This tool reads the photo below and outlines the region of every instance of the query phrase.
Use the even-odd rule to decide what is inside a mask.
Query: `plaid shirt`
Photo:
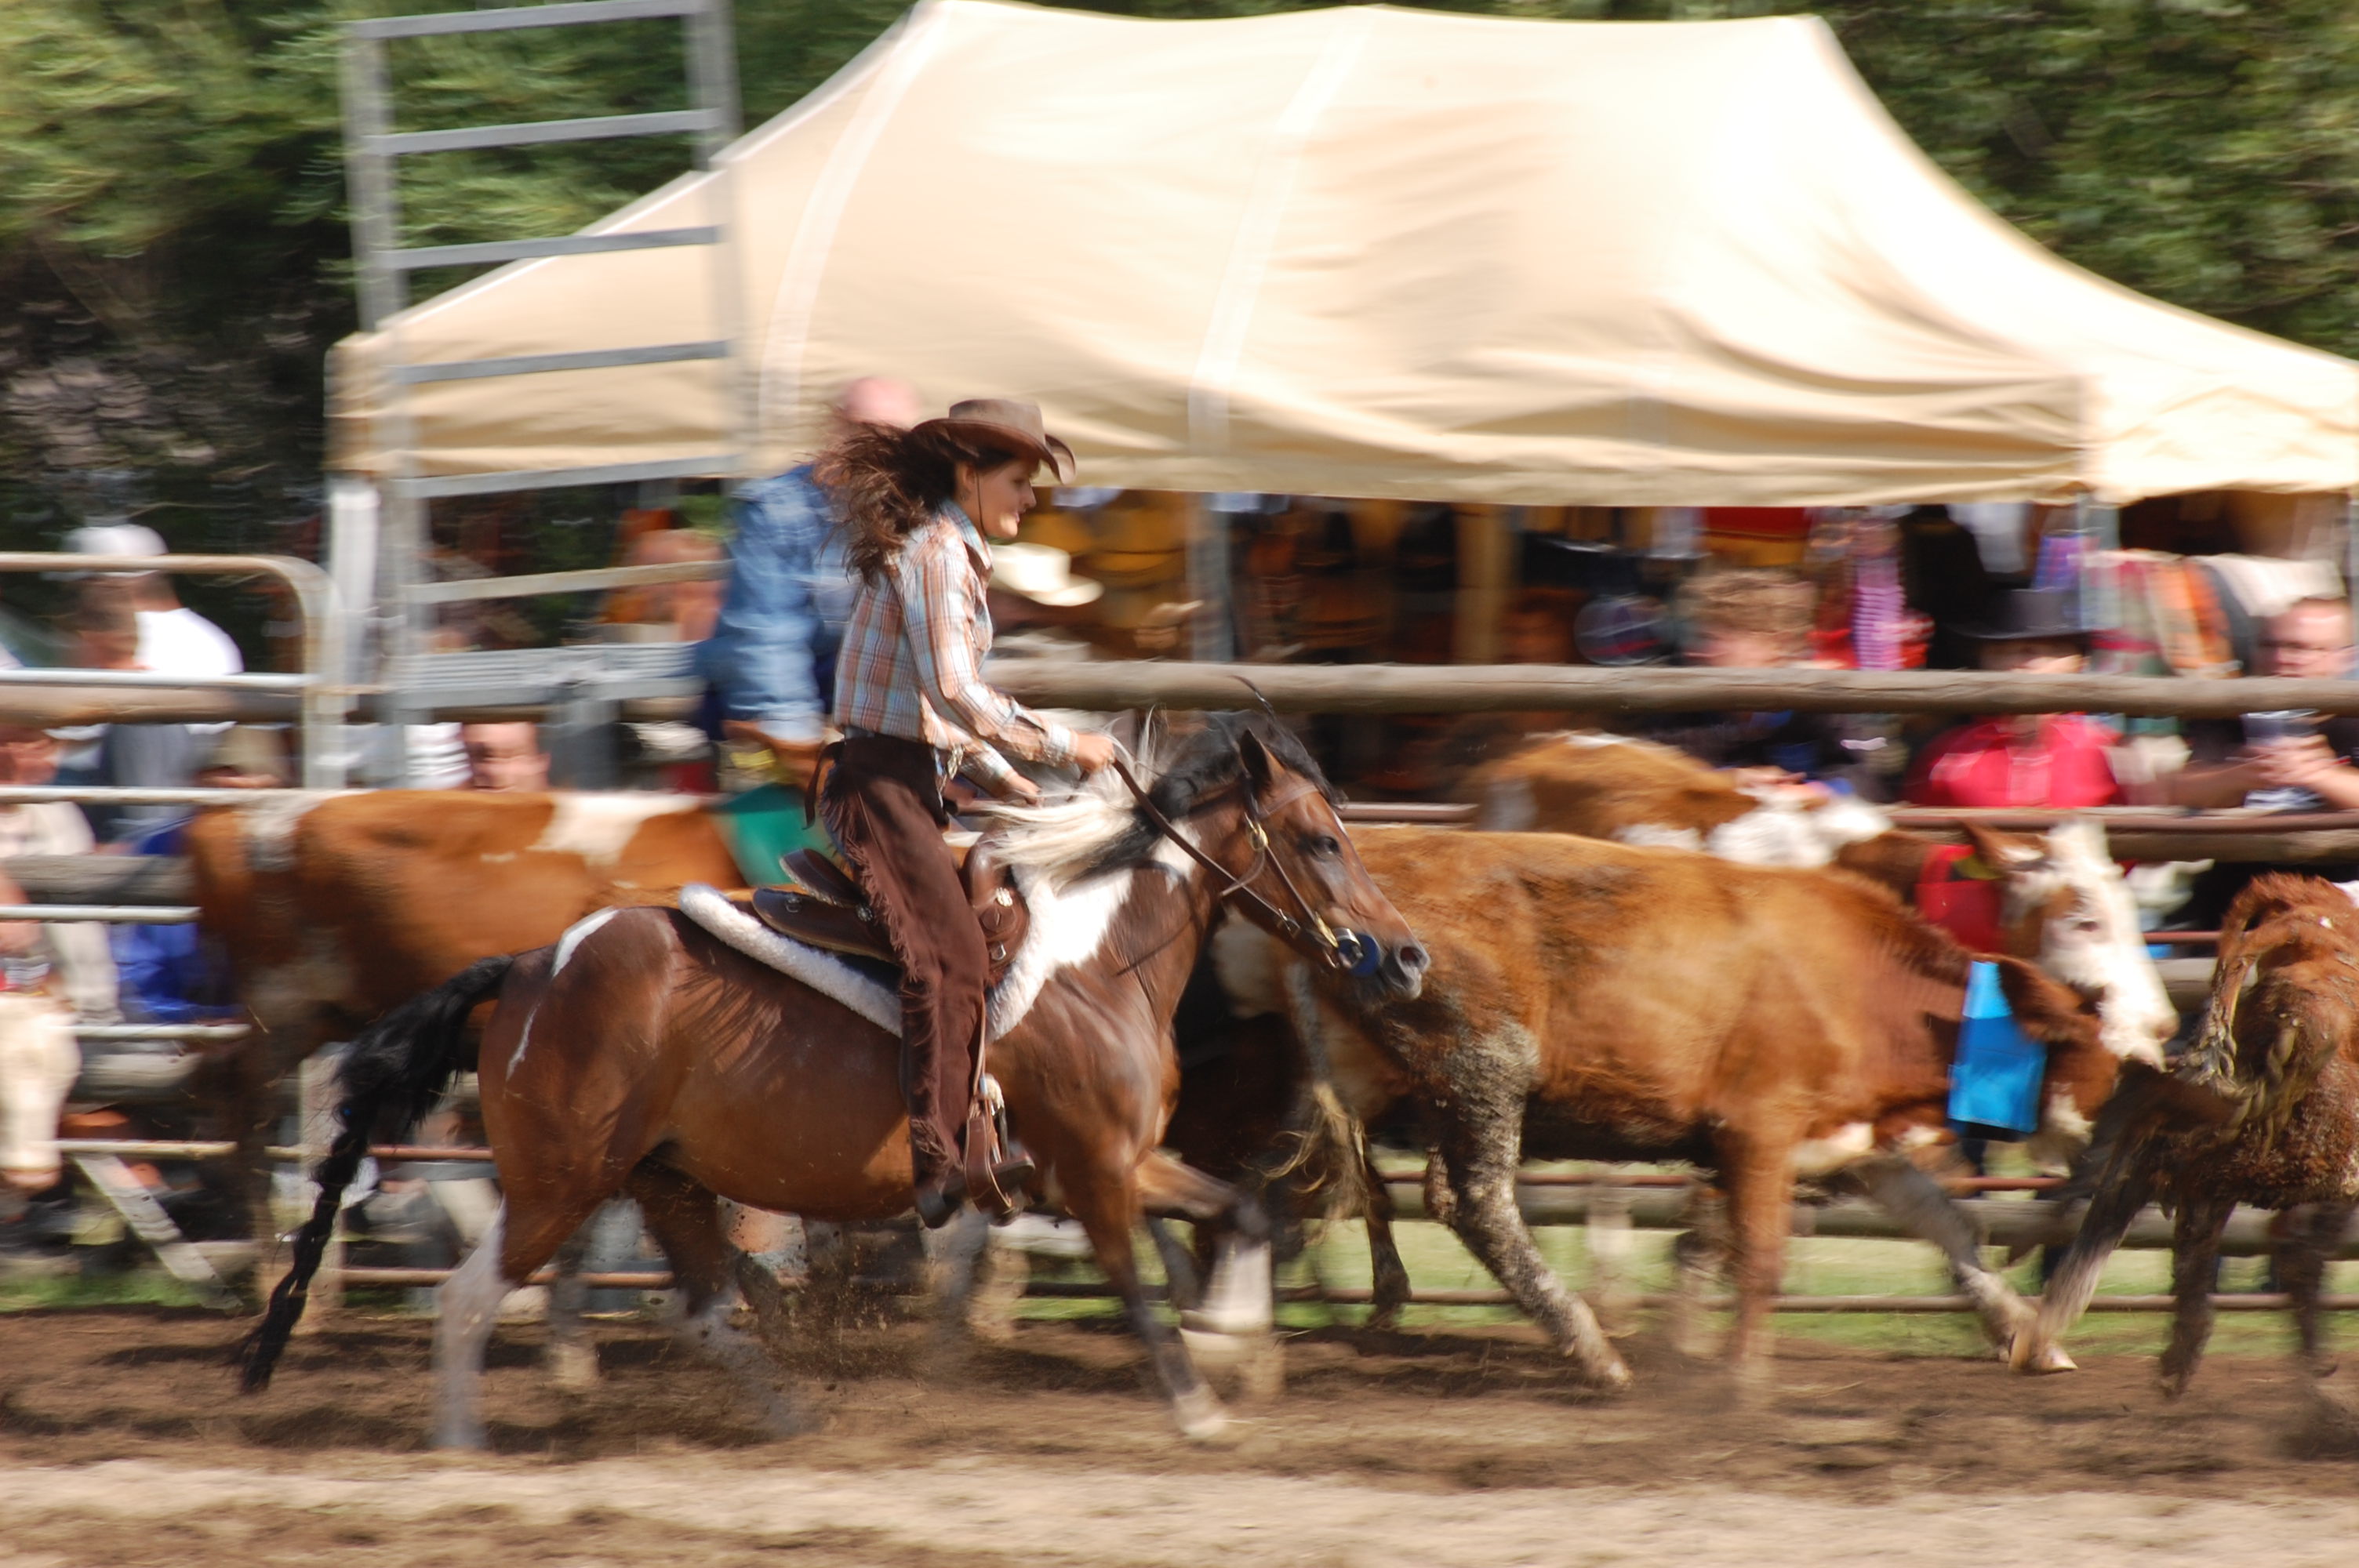
[[[1015,772],[1002,754],[1037,762],[1065,763],[1073,758],[1074,738],[1068,730],[1027,709],[984,683],[980,671],[995,637],[984,589],[991,561],[988,548],[961,507],[947,502],[930,523],[908,535],[883,581],[863,584],[845,630],[836,670],[835,717],[840,724],[929,743],[942,755],[947,772],[962,772],[995,792]]]

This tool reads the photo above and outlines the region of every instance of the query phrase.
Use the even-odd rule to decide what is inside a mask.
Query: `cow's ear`
[[[1277,762],[1259,737],[1249,729],[1240,732],[1237,749],[1248,783],[1257,792],[1266,789],[1271,783],[1277,766]]]
[[[1979,859],[1994,872],[2002,874],[2024,870],[2047,857],[2045,848],[2038,839],[1990,828],[1970,819],[1962,825]]]

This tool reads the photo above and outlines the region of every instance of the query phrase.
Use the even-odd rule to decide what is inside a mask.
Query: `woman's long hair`
[[[956,466],[964,462],[981,473],[1026,458],[1023,454],[959,438],[937,427],[904,431],[882,425],[860,424],[825,450],[817,460],[816,478],[839,499],[847,532],[847,559],[853,570],[867,582],[880,581],[908,535],[929,521],[937,510],[956,493]]]

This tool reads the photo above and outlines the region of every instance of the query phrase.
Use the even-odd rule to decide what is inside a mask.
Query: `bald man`
[[[806,463],[772,479],[747,484],[735,496],[736,532],[730,545],[733,571],[713,635],[701,647],[700,667],[712,686],[707,728],[769,746],[787,776],[799,778],[812,765],[821,744],[832,691],[834,659],[855,586],[844,563],[836,506]],[[923,416],[917,392],[906,383],[872,376],[847,384],[833,406],[832,438],[860,423],[908,428]]]

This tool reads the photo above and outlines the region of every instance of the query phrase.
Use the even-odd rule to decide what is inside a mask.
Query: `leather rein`
[[[1255,848],[1254,859],[1243,873],[1233,873],[1198,848],[1154,802],[1121,758],[1110,764],[1132,793],[1142,814],[1159,833],[1224,884],[1216,896],[1220,901],[1245,900],[1260,912],[1282,937],[1340,972],[1359,976],[1373,975],[1381,959],[1381,949],[1371,937],[1351,929],[1332,927],[1318,913],[1279,860],[1271,854],[1265,810],[1249,779],[1241,773],[1239,785],[1244,803],[1246,832]],[[1299,919],[1277,906],[1252,886],[1266,871],[1275,875],[1304,918]],[[1289,796],[1278,803],[1280,809],[1298,796]]]

